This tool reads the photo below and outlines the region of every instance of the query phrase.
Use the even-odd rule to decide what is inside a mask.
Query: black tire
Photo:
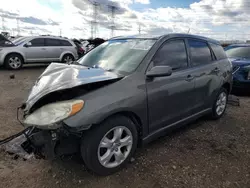
[[[72,61],[74,61],[74,56],[71,54],[65,54],[62,59],[62,63],[71,63],[69,62]],[[69,61],[67,60],[71,60],[70,61]]]
[[[14,53],[12,54],[10,54],[6,56],[4,64],[7,69],[14,70],[18,70],[22,68],[24,61],[22,56],[18,54]]]
[[[228,92],[225,88],[221,88],[217,95],[212,108],[211,118],[215,120],[220,119],[224,114],[226,110],[228,98]],[[224,110],[223,109],[222,113],[218,113],[217,110],[217,102],[222,93],[224,93],[226,97],[226,102]]]
[[[136,126],[133,122],[133,121],[126,117],[124,116],[118,115],[113,117],[106,120],[97,127],[94,128],[85,134],[83,137],[81,145],[81,154],[85,164],[88,169],[96,174],[103,176],[109,175],[114,173],[118,171],[125,166],[134,154],[137,148],[138,138],[138,134]],[[99,150],[98,148],[100,143],[103,138],[108,132],[114,128],[121,126],[122,126],[127,128],[132,134],[132,144],[131,149],[127,156],[127,157],[120,165],[113,168],[108,168],[102,165],[99,160],[98,158]],[[121,149],[118,150],[121,151]]]

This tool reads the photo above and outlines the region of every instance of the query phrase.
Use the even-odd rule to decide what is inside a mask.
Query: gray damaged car
[[[30,93],[27,100],[21,107],[23,114],[22,122],[24,126],[30,128],[27,141],[21,145],[25,150],[47,158],[54,158],[69,154],[80,152],[84,162],[89,170],[101,175],[107,175],[115,172],[124,166],[134,154],[138,146],[147,143],[171,129],[188,123],[204,115],[210,114],[214,119],[220,118],[225,113],[228,96],[231,90],[232,76],[232,66],[219,43],[211,39],[191,35],[179,34],[171,34],[159,37],[149,36],[139,36],[114,38],[104,43],[87,54],[79,60],[69,65],[57,63],[52,63],[37,80]]]

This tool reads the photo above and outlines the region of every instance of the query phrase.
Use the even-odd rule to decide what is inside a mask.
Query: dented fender
[[[82,110],[78,113],[73,116],[68,118],[63,121],[68,126],[80,130],[87,130],[93,125],[99,124],[107,118],[118,113],[122,114],[127,113],[131,113],[140,119],[142,125],[148,126],[147,97],[146,88],[144,84],[138,87],[138,82],[133,81],[137,79],[140,83],[145,78],[138,76],[138,78],[131,76],[114,83],[85,94],[77,99],[81,99],[84,100],[84,106]],[[143,130],[147,132],[147,128]],[[128,82],[131,84],[124,84]]]

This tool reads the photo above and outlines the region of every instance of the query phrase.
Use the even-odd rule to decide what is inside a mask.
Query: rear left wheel
[[[117,171],[123,167],[131,158],[135,151],[137,147],[137,143],[138,139],[136,126],[129,118],[122,116],[116,116],[109,119],[102,123],[97,127],[91,130],[84,137],[82,141],[81,149],[81,153],[84,161],[88,169],[97,174],[102,175],[108,175],[113,173]]]
[[[228,97],[228,93],[226,89],[225,88],[221,88],[221,89],[218,94],[215,101],[214,102],[212,110],[212,118],[214,119],[218,119],[222,117],[225,112],[227,105]]]
[[[74,59],[73,55],[69,54],[65,54],[62,59],[62,62],[65,63],[69,63],[73,61],[74,61]]]

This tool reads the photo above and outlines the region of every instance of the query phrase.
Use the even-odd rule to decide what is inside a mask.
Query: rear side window
[[[186,49],[185,45],[184,40],[173,40],[165,43],[156,53],[153,59],[154,65],[154,66],[158,66],[165,65],[172,67],[173,70],[176,70],[185,68],[188,66],[187,61],[187,56]]]
[[[40,47],[46,45],[44,43],[44,39],[42,38],[37,38],[30,41],[31,42],[31,46],[34,47]]]
[[[52,39],[46,38],[45,41],[46,46],[61,46],[61,44],[60,40],[56,39]]]
[[[217,60],[219,60],[227,58],[227,57],[223,48],[221,48],[223,47],[217,44],[210,43],[210,47],[211,47],[215,55]]]
[[[212,61],[212,57],[211,52],[206,42],[196,40],[188,39],[189,48],[190,48],[191,57],[192,65],[195,66],[204,65],[210,63]]]
[[[68,41],[64,40],[60,40],[61,44],[61,46],[72,46],[72,44]]]

